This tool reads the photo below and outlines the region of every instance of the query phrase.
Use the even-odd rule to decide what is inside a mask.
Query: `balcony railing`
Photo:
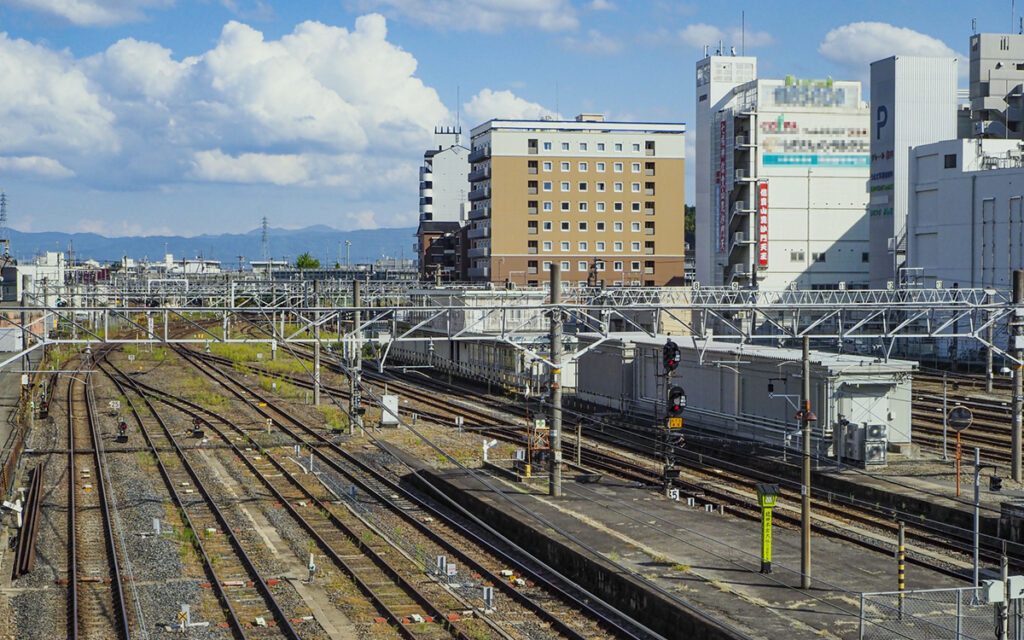
[[[480,161],[490,156],[490,151],[491,151],[489,146],[485,146],[477,148],[471,151],[468,157],[468,161],[471,163]]]

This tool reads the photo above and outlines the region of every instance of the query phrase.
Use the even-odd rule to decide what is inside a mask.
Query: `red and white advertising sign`
[[[726,180],[726,141],[727,135],[726,122],[723,120],[720,124],[720,159],[718,175],[718,210],[718,252],[725,252],[727,248],[727,203]]]
[[[768,184],[761,181],[758,185],[758,258],[759,266],[768,266]]]

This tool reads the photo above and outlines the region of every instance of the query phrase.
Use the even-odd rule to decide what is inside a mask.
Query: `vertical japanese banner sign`
[[[726,123],[723,118],[720,124],[720,152],[718,178],[718,200],[718,252],[725,252],[727,247],[727,214],[726,175],[726,140],[727,136]]]
[[[758,186],[758,254],[759,266],[768,266],[768,184],[762,181]]]

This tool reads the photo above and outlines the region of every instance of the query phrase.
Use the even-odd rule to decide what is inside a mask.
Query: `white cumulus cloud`
[[[463,105],[463,110],[469,120],[477,124],[496,118],[507,119],[537,119],[547,116],[558,118],[557,114],[537,103],[530,102],[518,96],[508,90],[495,91],[485,88]]]
[[[774,44],[775,40],[771,34],[765,31],[743,30],[738,27],[723,29],[716,26],[704,23],[694,23],[687,26],[678,33],[679,38],[686,44],[695,48],[702,48],[707,45],[714,49],[720,40],[726,48],[733,46],[739,51],[741,46],[756,47],[768,46]]]
[[[477,30],[487,32],[496,32],[512,27],[536,28],[548,31],[575,29],[579,24],[576,11],[569,0],[435,0],[428,2],[421,0],[351,0],[349,4],[364,10],[373,9],[389,10],[396,15],[401,15],[440,30]]]
[[[958,57],[961,64],[961,76],[966,72],[967,58],[946,45],[940,40],[908,28],[903,28],[880,22],[855,22],[838,27],[828,32],[817,50],[823,56],[846,67],[863,79],[869,75],[869,66],[871,62],[894,55],[939,56]]]
[[[595,11],[607,11],[616,10],[617,6],[609,0],[593,0],[589,3],[588,8]]]
[[[587,32],[586,38],[567,37],[562,39],[562,43],[567,49],[588,54],[601,54],[610,55],[618,53],[622,50],[622,45],[620,41],[612,37],[603,34],[597,30],[592,29]]]
[[[174,0],[7,0],[6,4],[16,7],[56,16],[78,26],[106,26],[142,20],[145,16],[144,10],[174,5]]]
[[[22,157],[0,157],[0,171],[6,172],[31,174],[51,178],[65,178],[72,177],[75,173],[53,159],[39,156],[24,156]]]

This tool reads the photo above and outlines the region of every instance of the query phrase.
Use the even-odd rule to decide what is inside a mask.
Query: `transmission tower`
[[[7,208],[7,200],[5,190],[0,189],[0,241],[4,246],[4,256],[9,255],[9,234]]]
[[[264,261],[269,260],[268,222],[267,215],[262,216],[262,256]]]

